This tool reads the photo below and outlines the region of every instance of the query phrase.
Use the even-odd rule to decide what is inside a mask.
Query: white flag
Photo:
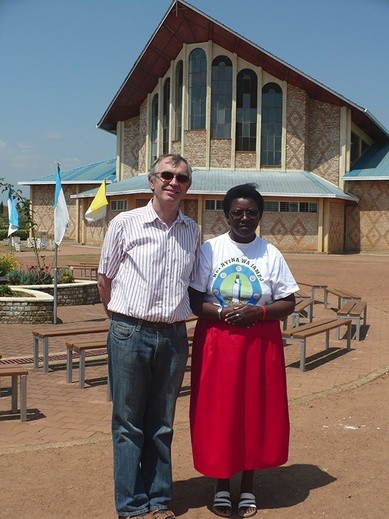
[[[60,171],[60,167],[58,163],[57,167],[56,180],[55,192],[54,209],[54,241],[59,246],[63,239],[69,220],[69,215],[68,210],[66,204],[65,198],[61,184]]]

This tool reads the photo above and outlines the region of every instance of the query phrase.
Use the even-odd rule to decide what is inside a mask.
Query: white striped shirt
[[[147,206],[121,213],[111,221],[103,244],[99,266],[99,273],[104,274],[112,280],[110,301],[108,307],[109,311],[155,322],[163,322],[170,323],[184,320],[191,314],[187,289],[197,270],[200,239],[199,228],[193,220],[180,212],[170,228],[160,220],[150,201]]]

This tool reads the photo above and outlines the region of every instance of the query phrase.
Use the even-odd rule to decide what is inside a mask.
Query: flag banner
[[[14,198],[13,198],[11,193],[11,189],[9,189],[8,198],[8,214],[9,222],[8,237],[19,229],[19,219],[17,210]]]
[[[55,193],[54,206],[54,240],[56,245],[60,245],[63,239],[69,220],[69,215],[67,207],[63,190],[61,185],[60,168],[58,164],[57,168],[56,179]]]
[[[89,222],[95,222],[106,217],[107,208],[108,202],[106,196],[106,181],[105,178],[97,192],[90,206],[85,214],[85,219]]]

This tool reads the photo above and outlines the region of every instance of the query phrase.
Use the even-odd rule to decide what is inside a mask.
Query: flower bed
[[[66,305],[68,306],[97,304],[101,302],[97,288],[97,281],[76,280],[72,283],[57,284],[57,306]],[[24,286],[22,287],[40,291],[53,296],[54,294],[54,284],[49,285],[34,285]],[[15,286],[13,288],[15,289],[20,288]]]
[[[54,297],[41,291],[31,289],[18,286],[10,287],[15,296],[0,297],[0,322],[9,324],[16,323],[52,323],[54,311]]]

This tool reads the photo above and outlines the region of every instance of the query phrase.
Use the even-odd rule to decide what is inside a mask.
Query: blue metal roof
[[[389,145],[374,145],[369,148],[355,164],[352,170],[346,173],[343,178],[345,180],[351,180],[355,181],[362,180],[389,180]]]
[[[272,196],[294,198],[328,198],[348,200],[357,202],[358,198],[343,191],[334,185],[311,172],[301,171],[270,171],[199,169],[194,168],[192,184],[187,194],[216,195],[223,195],[233,186],[246,183],[255,183],[261,194],[268,197]],[[151,193],[146,173],[145,173],[108,185],[106,191],[107,196],[147,193]],[[71,198],[89,198],[94,196],[98,190],[94,189],[75,195]]]
[[[68,170],[61,171],[61,184],[100,184],[105,179],[108,184],[116,180],[116,158],[114,159],[110,159]],[[55,184],[56,173],[54,173],[27,181],[18,182],[19,185],[32,185]]]

